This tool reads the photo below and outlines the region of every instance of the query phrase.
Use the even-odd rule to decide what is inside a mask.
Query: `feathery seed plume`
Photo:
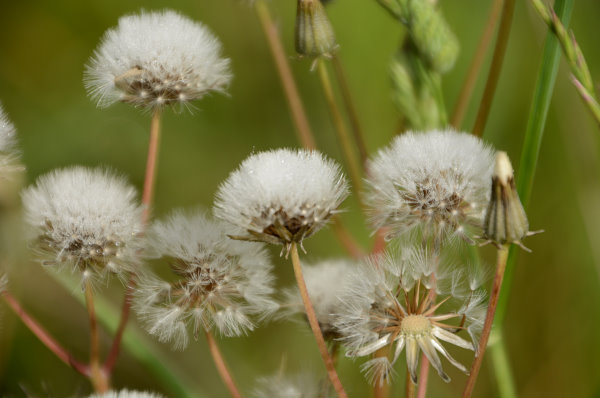
[[[279,307],[270,297],[273,291],[273,278],[269,259],[263,247],[229,239],[226,234],[230,231],[224,223],[211,220],[200,211],[189,215],[180,211],[172,214],[166,221],[157,223],[152,229],[150,241],[158,255],[164,258],[177,278],[172,283],[155,276],[145,275],[140,278],[135,294],[134,307],[150,333],[162,342],[173,341],[175,348],[185,348],[188,338],[187,328],[191,328],[195,337],[214,326],[225,336],[238,336],[254,328],[252,317],[263,319]]]
[[[493,167],[493,151],[479,139],[469,134],[447,130],[421,133],[409,132],[395,138],[391,145],[381,150],[368,166],[369,173],[368,184],[370,188],[367,197],[371,210],[371,219],[375,228],[387,227],[390,231],[388,238],[399,236],[409,233],[420,231],[426,239],[432,238],[436,246],[441,245],[442,240],[449,236],[458,236],[468,241],[472,235],[470,229],[481,228],[484,212],[490,196],[489,182]]]
[[[238,239],[284,245],[284,249],[289,249],[292,242],[300,243],[323,227],[334,213],[339,212],[338,207],[348,194],[348,185],[338,165],[317,151],[280,149],[255,154],[244,160],[238,169],[230,174],[228,178],[220,187],[216,196],[214,211],[216,216],[246,231],[247,235],[231,237]]]
[[[107,107],[115,102],[120,101],[147,108],[159,108],[165,106],[199,99],[211,91],[224,91],[231,79],[230,64],[229,59],[221,57],[221,44],[207,27],[173,11],[167,10],[160,12],[153,12],[124,16],[119,19],[118,26],[107,31],[86,68],[85,84],[91,97],[97,101],[99,107]]]
[[[159,394],[151,392],[146,392],[132,391],[124,389],[126,390],[114,391],[110,391],[105,393],[95,394],[88,396],[88,398],[162,398],[163,396]]]
[[[131,272],[136,272],[141,260],[140,252],[144,245],[141,234],[143,227],[141,221],[142,206],[138,203],[136,190],[121,177],[108,170],[87,168],[78,166],[53,171],[40,177],[34,185],[25,190],[22,196],[26,219],[31,228],[34,246],[42,265],[52,267],[69,267],[74,272],[81,272],[82,282],[88,280],[97,281],[105,279],[109,274],[115,274],[123,279]]]

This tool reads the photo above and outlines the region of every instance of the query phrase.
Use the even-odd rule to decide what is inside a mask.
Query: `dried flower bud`
[[[496,156],[494,172],[492,178],[492,192],[490,202],[487,209],[484,221],[484,237],[489,241],[485,243],[494,243],[497,245],[501,245],[513,243],[517,244],[527,251],[531,251],[522,245],[521,241],[524,237],[537,233],[535,232],[529,232],[529,226],[526,214],[520,200],[515,186],[513,168],[506,152],[498,152]]]
[[[297,53],[303,56],[312,56],[316,57],[323,56],[329,56],[333,53],[337,46],[333,29],[323,7],[320,0],[298,0],[295,36],[295,45]]]

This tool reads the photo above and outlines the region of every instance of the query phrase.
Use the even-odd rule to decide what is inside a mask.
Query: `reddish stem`
[[[78,361],[63,347],[34,319],[26,312],[14,296],[7,291],[3,291],[2,295],[7,304],[28,328],[40,341],[43,344],[63,362],[81,374],[87,377],[90,377],[90,370],[88,366]]]
[[[151,127],[145,177],[142,199],[142,204],[145,206],[142,218],[144,225],[148,222],[151,206],[153,198],[158,160],[158,153],[160,138],[160,120],[161,112],[160,108],[156,108],[153,112],[151,123]]]
[[[205,331],[207,340],[211,354],[218,372],[229,391],[234,398],[241,398],[241,395],[226,364],[224,359],[215,340],[210,331]]]
[[[111,374],[117,361],[124,332],[129,318],[133,291],[135,287],[135,281],[133,277],[129,281],[126,290],[123,302],[120,322],[114,338],[112,346],[103,368],[107,374]]]

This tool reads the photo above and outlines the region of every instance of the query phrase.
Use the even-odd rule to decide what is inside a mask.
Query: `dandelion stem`
[[[152,116],[147,160],[144,185],[142,199],[142,204],[145,206],[143,214],[143,223],[146,224],[149,218],[150,210],[153,200],[154,189],[155,183],[158,160],[158,156],[160,137],[160,126],[161,112],[160,108],[156,108],[153,112]]]
[[[365,252],[361,246],[356,242],[352,236],[347,230],[338,215],[332,218],[332,227],[335,234],[337,238],[346,251],[354,258],[361,258],[365,256]]]
[[[471,397],[483,359],[492,327],[505,270],[509,251],[509,245],[503,245],[498,249],[497,256],[496,274],[494,280],[487,311],[484,325],[479,342],[477,353],[470,370],[470,374],[465,387],[462,397],[467,398]]]
[[[425,398],[427,391],[429,371],[430,369],[429,362],[426,356],[423,353],[421,356],[421,364],[419,376],[418,381],[417,398]]]
[[[472,131],[474,135],[481,137],[485,128],[491,107],[492,102],[497,86],[507,45],[515,7],[515,0],[505,0],[502,13],[496,44],[488,77],[480,107],[477,116],[475,124]]]
[[[123,336],[129,317],[133,290],[135,286],[135,282],[133,278],[131,278],[126,288],[122,307],[120,320],[115,335],[110,352],[104,365],[104,371],[110,375],[117,361]]]
[[[104,372],[100,365],[99,339],[98,326],[94,306],[92,282],[86,279],[85,286],[85,294],[90,326],[90,372],[89,376],[95,391],[99,393],[107,392],[110,389],[109,384],[109,378],[108,374]]]
[[[411,378],[410,373],[407,369],[406,374],[406,390],[405,388],[406,393],[405,394],[406,398],[413,398],[415,394],[415,386]]]
[[[62,361],[82,375],[89,376],[89,370],[88,366],[80,362],[48,333],[36,320],[29,315],[14,296],[6,290],[2,292],[2,297],[17,316],[40,341],[44,345]]]
[[[333,120],[339,143],[340,144],[354,189],[357,195],[357,199],[362,208],[363,205],[362,196],[362,182],[360,168],[351,145],[349,135],[345,125],[339,108],[336,102],[328,70],[324,60],[321,58],[316,61],[321,84],[330,110],[331,116]]]
[[[368,153],[364,139],[364,135],[358,118],[358,114],[350,91],[349,86],[342,63],[338,55],[336,53],[332,58],[332,64],[334,69],[334,73],[339,87],[347,114],[348,114],[354,138],[359,154],[361,163],[364,167],[368,157]]]
[[[299,140],[304,148],[311,149],[315,149],[315,144],[314,135],[310,127],[307,116],[288,62],[283,46],[279,37],[277,28],[271,17],[268,6],[264,0],[258,0],[254,2],[254,7],[268,42],[285,94],[292,117],[295,125]]]
[[[291,242],[291,257],[294,271],[298,286],[304,305],[309,323],[316,340],[322,358],[328,373],[329,378],[339,398],[347,398],[347,395],[343,387],[339,378],[332,359],[330,355],[319,325],[306,286],[304,279],[296,242]]]
[[[485,56],[493,35],[497,20],[500,14],[502,7],[503,0],[494,0],[487,20],[485,24],[486,27],[478,44],[475,55],[472,60],[466,77],[458,98],[450,124],[459,130],[469,105]]]
[[[210,351],[214,362],[217,369],[222,380],[232,396],[232,397],[237,398],[241,398],[241,395],[228,368],[217,344],[212,334],[208,329],[205,332]]]

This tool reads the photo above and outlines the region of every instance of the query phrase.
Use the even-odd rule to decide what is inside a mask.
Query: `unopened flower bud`
[[[295,36],[295,45],[297,53],[303,56],[312,56],[316,57],[323,56],[329,56],[333,53],[337,46],[333,29],[320,0],[298,0]]]
[[[491,197],[484,220],[484,237],[490,242],[499,245],[514,243],[529,251],[520,241],[525,237],[533,234],[537,232],[530,232],[527,217],[522,205],[515,186],[513,168],[506,152],[498,152],[496,155],[495,167],[492,179],[492,188]]]

